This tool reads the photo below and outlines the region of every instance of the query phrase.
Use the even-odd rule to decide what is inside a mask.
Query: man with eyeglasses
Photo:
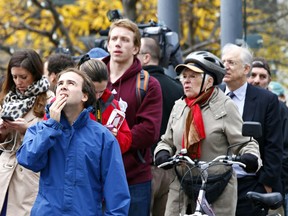
[[[226,44],[222,50],[222,60],[227,72],[223,79],[223,81],[226,85],[222,87],[225,93],[233,92],[234,96],[232,99],[235,103],[244,121],[253,121],[260,122],[262,126],[262,137],[256,139],[259,143],[261,158],[263,162],[263,166],[257,173],[251,174],[246,173],[241,167],[235,167],[238,180],[238,198],[236,215],[239,216],[260,215],[260,210],[255,208],[251,202],[245,198],[248,191],[254,191],[264,193],[277,192],[282,192],[282,186],[280,172],[282,168],[283,145],[282,136],[282,131],[278,129],[281,124],[280,114],[280,108],[278,98],[272,93],[266,90],[254,86],[247,83],[247,78],[251,71],[253,57],[248,47],[242,46],[242,47],[232,44]]]

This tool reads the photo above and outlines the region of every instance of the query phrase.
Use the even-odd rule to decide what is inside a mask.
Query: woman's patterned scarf
[[[187,105],[188,105],[190,109],[186,119],[186,122],[184,130],[182,145],[182,147],[187,149],[188,153],[189,156],[193,159],[199,159],[201,156],[201,140],[205,139],[206,135],[205,134],[205,127],[203,121],[201,110],[200,106],[206,102],[213,92],[214,88],[213,86],[212,88],[211,88],[204,92],[196,98],[192,99],[185,98],[185,101]]]
[[[48,91],[50,85],[48,80],[46,77],[42,76],[41,80],[36,81],[28,87],[26,91],[23,94],[16,89],[15,91],[10,90],[6,96],[5,96],[2,108],[2,116],[6,115],[15,118],[23,117],[33,106],[35,102],[37,96],[42,93]]]

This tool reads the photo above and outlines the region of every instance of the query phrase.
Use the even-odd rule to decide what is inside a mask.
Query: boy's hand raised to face
[[[67,100],[67,96],[65,95],[60,95],[60,96],[56,98],[56,99],[50,107],[49,110],[50,114],[50,118],[52,118],[57,121],[60,122],[61,112],[64,107],[66,104]]]

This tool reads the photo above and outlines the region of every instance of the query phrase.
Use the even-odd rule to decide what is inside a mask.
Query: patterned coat
[[[22,216],[29,216],[32,207],[36,198],[38,192],[39,178],[39,173],[35,173],[29,170],[18,164],[16,157],[16,153],[17,149],[21,146],[24,135],[17,133],[16,138],[17,136],[15,150],[11,152],[3,152],[0,156],[0,186],[0,210],[2,209],[7,191],[8,189],[8,203],[6,215],[9,216],[21,215]],[[34,116],[32,108],[23,118],[27,121],[29,126],[30,126],[43,119]],[[53,98],[54,94],[50,90],[46,93],[48,94],[47,103]],[[14,200],[10,203],[9,200]]]
[[[216,87],[214,91],[206,103],[201,106],[202,115],[205,128],[206,138],[202,140],[201,151],[201,156],[200,160],[209,161],[220,155],[225,155],[229,145],[244,142],[250,139],[242,136],[242,119],[238,111],[236,106],[230,98],[226,96],[223,92]],[[180,151],[185,123],[189,108],[183,99],[179,99],[175,104],[171,113],[168,125],[165,133],[162,137],[155,150],[154,156],[161,150],[168,150],[172,156],[173,152],[172,149],[173,145],[176,146],[178,153]],[[236,175],[234,172],[231,178],[223,193],[219,197],[212,205],[215,215],[235,215],[237,199],[237,182]],[[187,206],[190,201],[180,188],[180,184],[175,172],[174,170],[174,179],[170,185],[170,189],[167,202],[165,216],[171,216],[178,215],[180,210],[183,215]],[[260,158],[259,147],[256,141],[253,141],[248,143],[245,147],[232,149],[234,154],[240,153],[241,154],[249,152]],[[221,166],[216,166],[209,170],[209,174],[219,174],[224,173],[227,167]],[[259,169],[262,163],[261,159],[258,159]]]

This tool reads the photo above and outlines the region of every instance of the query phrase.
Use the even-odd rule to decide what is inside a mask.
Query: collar
[[[71,128],[69,127],[77,128],[81,128],[85,126],[86,124],[87,126],[87,122],[90,117],[89,113],[89,109],[84,108],[81,112],[77,118],[73,123],[74,124],[70,125],[64,113],[62,112],[61,116],[60,123],[63,124],[64,128]]]
[[[98,99],[104,102],[102,103],[106,103],[112,95],[113,99],[114,98],[113,94],[111,92],[108,88],[106,88],[103,93],[100,99]]]
[[[121,83],[121,80],[125,80],[130,78],[131,77],[135,76],[138,72],[142,70],[142,66],[140,60],[136,57],[134,57],[132,65],[130,65],[130,66],[119,79],[115,81],[116,82],[112,84],[119,83]],[[110,68],[110,63],[111,59],[110,56],[108,56],[101,60],[107,65],[108,72],[109,74],[111,73]],[[108,87],[109,89],[111,82],[110,84],[110,80],[108,83]]]
[[[165,74],[164,70],[161,66],[155,65],[145,65],[147,66],[143,66],[143,69],[149,72],[150,73],[158,73]]]
[[[234,96],[237,97],[240,101],[244,99],[245,97],[248,84],[246,81],[243,85],[234,91],[232,92],[236,95]],[[225,94],[226,96],[230,91],[229,87],[227,86],[226,85]]]

